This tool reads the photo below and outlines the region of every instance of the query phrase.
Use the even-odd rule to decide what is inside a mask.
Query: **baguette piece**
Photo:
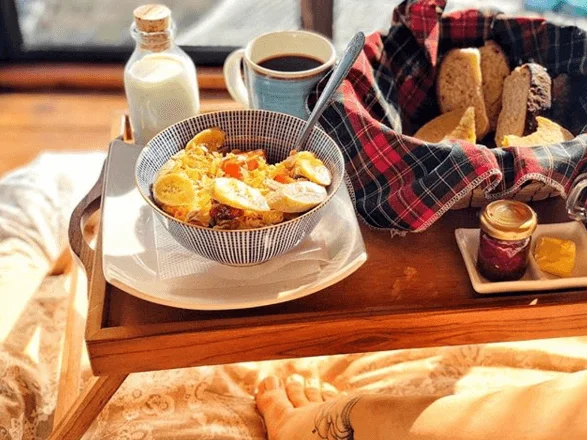
[[[442,114],[430,121],[419,129],[413,136],[426,142],[437,143],[445,139],[462,139],[474,143],[476,142],[475,129],[475,111],[473,106],[468,108],[456,110]]]
[[[454,49],[448,52],[441,63],[437,79],[437,92],[438,102],[442,113],[473,106],[475,110],[476,138],[480,139],[489,132],[489,124],[482,89],[482,80],[479,49],[474,48],[467,48],[463,49]]]
[[[551,108],[551,79],[545,68],[535,63],[528,63],[516,68],[505,80],[502,98],[502,109],[498,119],[495,138],[497,146],[501,146],[503,140],[506,135],[524,136],[533,133],[537,128],[537,116],[542,115]]]
[[[489,122],[490,130],[495,131],[498,119],[502,106],[502,98],[503,84],[505,79],[511,72],[508,59],[501,47],[495,41],[487,41],[484,46],[480,48],[482,81],[482,88],[485,105]]]
[[[573,134],[556,123],[544,117],[538,116],[536,118],[538,126],[536,131],[528,136],[520,137],[513,135],[508,135],[504,137],[502,144],[504,147],[517,146],[522,146],[527,147],[531,146],[548,145],[562,142],[574,139]]]

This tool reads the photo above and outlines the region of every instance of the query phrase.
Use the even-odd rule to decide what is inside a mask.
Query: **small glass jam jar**
[[[510,200],[500,200],[491,203],[485,207],[481,214],[480,223],[480,241],[477,262],[477,267],[480,273],[487,279],[491,281],[508,281],[520,279],[524,274],[527,268],[531,237],[537,226],[537,215],[529,206],[521,202]]]

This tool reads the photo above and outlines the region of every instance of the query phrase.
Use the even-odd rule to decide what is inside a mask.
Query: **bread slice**
[[[534,132],[537,127],[536,117],[548,111],[551,106],[551,79],[544,67],[534,63],[528,63],[516,68],[505,80],[502,98],[502,108],[498,120],[495,139],[497,146],[501,146],[506,135],[524,136]]]
[[[501,47],[495,41],[487,41],[484,46],[480,48],[482,83],[482,90],[489,123],[490,130],[495,131],[498,119],[502,106],[502,93],[504,80],[510,73],[509,62]]]
[[[531,146],[548,145],[562,142],[574,139],[573,134],[556,123],[544,117],[539,116],[536,117],[537,123],[537,130],[532,134],[522,137],[512,135],[508,135],[504,137],[502,144],[504,147],[517,146],[523,146],[527,147]]]
[[[465,110],[458,124],[444,139],[458,139],[467,141],[474,144],[476,143],[475,116],[475,107],[470,107]]]
[[[417,138],[429,143],[437,143],[445,139],[462,139],[474,143],[476,142],[475,131],[475,111],[473,106],[468,108],[456,110],[442,114],[430,121],[419,129],[413,136]]]
[[[489,123],[483,97],[480,61],[480,51],[475,48],[466,48],[464,49],[454,49],[448,52],[441,63],[437,79],[437,92],[438,102],[442,113],[473,106],[475,110],[476,135],[479,140],[489,132]]]

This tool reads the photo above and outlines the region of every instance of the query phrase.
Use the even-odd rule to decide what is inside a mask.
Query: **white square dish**
[[[274,304],[299,298],[321,290],[349,276],[365,262],[367,257],[364,244],[352,203],[345,185],[341,185],[320,222],[309,236],[289,252],[258,265],[247,267],[231,267],[209,260],[186,249],[176,242],[155,216],[136,188],[134,178],[134,167],[141,147],[120,142],[113,142],[106,165],[104,196],[102,208],[102,237],[103,267],[105,278],[109,283],[133,295],[148,301],[174,307],[199,310],[224,310],[248,308]]]
[[[532,237],[528,269],[520,280],[513,281],[495,282],[489,281],[480,275],[476,267],[479,242],[479,229],[455,229],[456,240],[464,260],[472,284],[475,291],[481,294],[527,291],[539,291],[587,287],[587,229],[579,222],[572,222],[563,223],[539,225]],[[561,278],[541,271],[533,257],[536,241],[540,236],[548,236],[575,241],[576,247],[576,263],[570,278]]]

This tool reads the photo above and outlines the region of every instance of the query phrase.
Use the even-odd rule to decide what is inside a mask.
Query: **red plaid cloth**
[[[506,198],[531,181],[541,181],[564,195],[576,176],[587,169],[587,34],[578,28],[557,26],[538,18],[510,18],[494,11],[466,10],[442,16],[445,0],[407,0],[394,11],[392,26],[387,35],[374,34],[368,37],[364,50],[321,119],[320,124],[340,145],[346,160],[346,167],[354,192],[357,211],[366,222],[374,227],[404,231],[422,231],[430,226],[457,202],[477,187],[482,187],[489,199]],[[446,52],[455,47],[481,46],[489,38],[499,43],[509,57],[512,67],[532,60],[545,66],[552,77],[562,73],[571,74],[575,100],[570,106],[567,119],[559,122],[577,136],[574,140],[546,147],[494,149],[459,141],[429,144],[401,133],[411,134],[419,127],[439,114],[435,92],[436,69]]]

